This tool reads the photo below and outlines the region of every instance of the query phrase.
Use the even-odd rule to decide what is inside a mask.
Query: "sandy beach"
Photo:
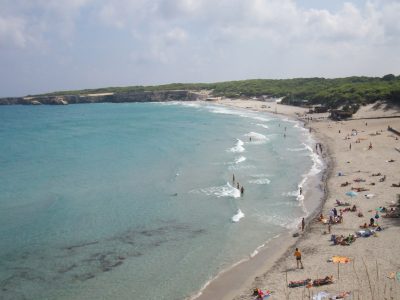
[[[217,104],[281,114],[304,121],[305,127],[310,128],[315,140],[322,145],[314,149],[327,163],[327,169],[319,184],[325,192],[323,197],[319,196],[321,204],[307,220],[305,230],[298,237],[286,236],[270,242],[258,255],[222,274],[208,286],[197,299],[257,299],[253,292],[256,288],[272,291],[272,295],[267,299],[308,299],[325,294],[327,299],[343,295],[347,299],[400,299],[400,268],[400,218],[385,218],[397,202],[400,192],[400,187],[392,186],[400,183],[400,136],[388,130],[388,126],[400,131],[400,111],[369,105],[360,109],[351,120],[337,122],[327,119],[328,114],[307,115],[307,109],[266,102],[247,100],[219,100]],[[329,276],[333,280],[326,285],[318,286],[310,284],[292,288],[287,287],[291,281],[297,281],[323,279]],[[296,246],[301,251],[304,269],[297,268],[294,253]],[[328,226],[332,208],[337,210],[337,218],[342,221]],[[316,189],[304,190],[305,200],[313,197]],[[334,256],[342,257],[346,263],[336,263],[331,261]],[[375,227],[359,228],[366,223],[369,224],[372,217]],[[335,243],[332,239],[332,235],[338,236]],[[319,214],[323,214],[323,222],[319,220]]]

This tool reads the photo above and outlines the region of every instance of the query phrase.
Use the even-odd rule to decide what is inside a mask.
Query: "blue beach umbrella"
[[[354,197],[358,195],[359,194],[353,191],[349,191],[345,193],[347,194],[345,195],[352,197]]]

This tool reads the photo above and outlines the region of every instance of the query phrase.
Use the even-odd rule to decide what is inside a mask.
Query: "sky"
[[[114,86],[151,85],[179,82],[213,82],[259,78],[278,79],[282,78],[313,77],[382,76],[389,73],[400,75],[400,0],[357,0],[352,1],[328,0],[126,0],[0,0],[0,97],[19,96],[55,91]]]

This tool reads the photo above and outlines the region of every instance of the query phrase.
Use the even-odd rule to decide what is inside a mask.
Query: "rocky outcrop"
[[[193,92],[182,90],[177,90],[173,91],[159,91],[116,93],[97,94],[77,95],[47,96],[18,97],[10,98],[0,98],[0,105],[37,105],[41,104],[54,105],[60,105],[84,103],[115,103],[138,102],[155,102],[178,101],[186,101],[205,100],[203,95]]]

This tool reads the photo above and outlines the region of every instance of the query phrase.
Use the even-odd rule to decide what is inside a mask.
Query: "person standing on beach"
[[[304,231],[305,225],[305,220],[303,216],[301,224],[302,232]]]
[[[349,145],[349,150],[351,150],[351,142]]]
[[[301,269],[303,269],[304,268],[302,262],[301,257],[301,253],[298,248],[296,248],[294,254],[294,255],[296,258],[297,268],[299,268],[299,264],[301,265]]]
[[[232,180],[233,184],[235,184],[235,175],[233,173]]]

